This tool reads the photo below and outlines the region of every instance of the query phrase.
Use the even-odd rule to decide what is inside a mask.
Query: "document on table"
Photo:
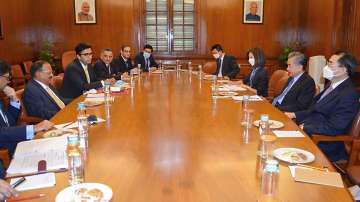
[[[55,173],[51,172],[52,173],[47,173],[29,176],[25,177],[25,181],[17,187],[16,188],[17,191],[25,191],[30,190],[43,188],[55,186],[56,182],[55,175]],[[12,180],[11,178],[10,184],[14,184],[19,178],[13,178]]]
[[[252,95],[254,96],[249,96],[249,101],[262,101],[263,100],[260,96],[256,95]],[[236,101],[242,101],[243,100],[243,96],[233,96],[232,98]]]
[[[303,134],[299,131],[282,131],[276,130],[272,132],[278,137],[281,138],[293,138],[291,137],[298,138],[305,137],[304,134]]]
[[[33,140],[21,142],[18,144],[13,158],[7,171],[8,174],[19,174],[34,173],[38,172],[38,162],[42,160],[46,161],[47,170],[56,170],[63,169],[68,167],[67,160],[66,150],[67,144],[67,137],[65,134],[64,136],[42,139]]]

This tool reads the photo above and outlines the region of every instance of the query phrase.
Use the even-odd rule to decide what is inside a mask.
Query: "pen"
[[[319,167],[306,165],[300,164],[296,164],[296,166],[307,168],[318,170],[328,172],[328,169],[325,167]]]
[[[25,181],[27,179],[24,177],[22,177],[19,179],[13,184],[10,186],[14,189],[15,188]]]
[[[22,201],[34,199],[40,198],[46,196],[45,194],[35,194],[37,195],[25,196],[21,196],[7,199],[6,202],[13,202]]]

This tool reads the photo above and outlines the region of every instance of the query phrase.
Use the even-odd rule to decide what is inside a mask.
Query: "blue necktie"
[[[273,100],[272,104],[275,105],[278,103],[279,104],[281,104],[284,98],[288,92],[288,90],[289,92],[291,88],[293,83],[295,80],[293,77],[290,77],[290,80],[287,86],[282,93]]]

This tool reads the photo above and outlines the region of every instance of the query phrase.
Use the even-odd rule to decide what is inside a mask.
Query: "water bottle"
[[[278,194],[279,166],[279,164],[277,160],[267,160],[263,171],[261,182],[261,194],[263,198],[271,198],[276,199]]]
[[[159,63],[159,68],[162,73],[164,69],[163,68],[163,67],[161,59]]]
[[[266,135],[270,134],[269,127],[269,116],[266,114],[262,114],[260,117],[259,128],[259,132],[260,136],[265,135]]]
[[[217,76],[215,75],[213,75],[212,80],[212,96],[217,96],[218,94],[217,78]]]
[[[86,109],[85,104],[81,102],[82,103],[78,103],[78,114],[77,119],[79,135],[79,147],[82,149],[86,150],[88,146],[88,122],[86,113]]]
[[[70,185],[74,185],[79,184],[84,182],[84,165],[82,159],[81,152],[79,148],[79,144],[78,137],[77,135],[69,135],[67,138],[67,147],[68,167],[68,171],[69,181]]]
[[[134,72],[132,71],[130,71],[130,87],[133,88],[135,84],[134,79]]]
[[[276,136],[271,133],[269,127],[269,116],[266,114],[262,114],[261,117],[261,119],[259,123],[259,131],[260,139],[258,145],[258,150],[257,152],[260,157],[267,160],[272,158],[272,152],[274,148],[274,144],[277,138],[276,137]]]
[[[202,78],[202,65],[199,65],[198,68],[199,69],[198,72],[199,76],[198,74],[200,81]]]
[[[249,95],[243,95],[242,104],[242,109],[244,113],[248,108],[249,100]]]
[[[109,82],[105,82],[104,85],[104,99],[105,105],[109,105],[111,101],[112,97],[111,99],[110,84]]]

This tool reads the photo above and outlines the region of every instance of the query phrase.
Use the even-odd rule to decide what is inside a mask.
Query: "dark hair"
[[[77,44],[77,46],[75,47],[75,51],[77,55],[80,55],[81,52],[86,49],[91,48],[91,45],[90,45],[86,43],[81,43]]]
[[[337,62],[339,65],[345,67],[347,70],[348,75],[351,76],[355,71],[358,64],[356,58],[352,55],[349,53],[341,51],[342,52],[337,52],[336,54],[340,56],[340,57]]]
[[[124,51],[124,49],[128,47],[131,48],[130,45],[122,45],[121,48],[122,51]],[[152,50],[152,46],[150,49]],[[150,45],[149,44],[149,46],[150,46]],[[144,48],[145,50],[145,47]]]
[[[223,49],[221,45],[219,44],[214,44],[211,48],[210,50],[213,51],[214,49],[218,51],[223,51]]]
[[[143,49],[150,49],[151,51],[152,53],[153,51],[153,47],[151,45],[147,44],[146,44]]]
[[[5,74],[10,73],[10,65],[4,61],[5,60],[0,59],[0,75],[4,75]]]
[[[303,53],[296,51],[292,52],[288,54],[288,59],[293,58],[294,58],[294,62],[298,65],[301,65],[303,67],[303,71],[304,70],[307,64],[307,58]]]
[[[43,66],[45,63],[49,63],[43,60],[39,60],[35,62],[34,62],[31,67],[30,70],[30,74],[32,78],[34,78],[36,73],[39,72],[43,71]]]
[[[250,52],[251,53],[254,55],[255,62],[254,67],[264,67],[266,61],[264,53],[262,49],[258,48],[254,48],[250,49],[247,53],[247,55],[248,57]]]

